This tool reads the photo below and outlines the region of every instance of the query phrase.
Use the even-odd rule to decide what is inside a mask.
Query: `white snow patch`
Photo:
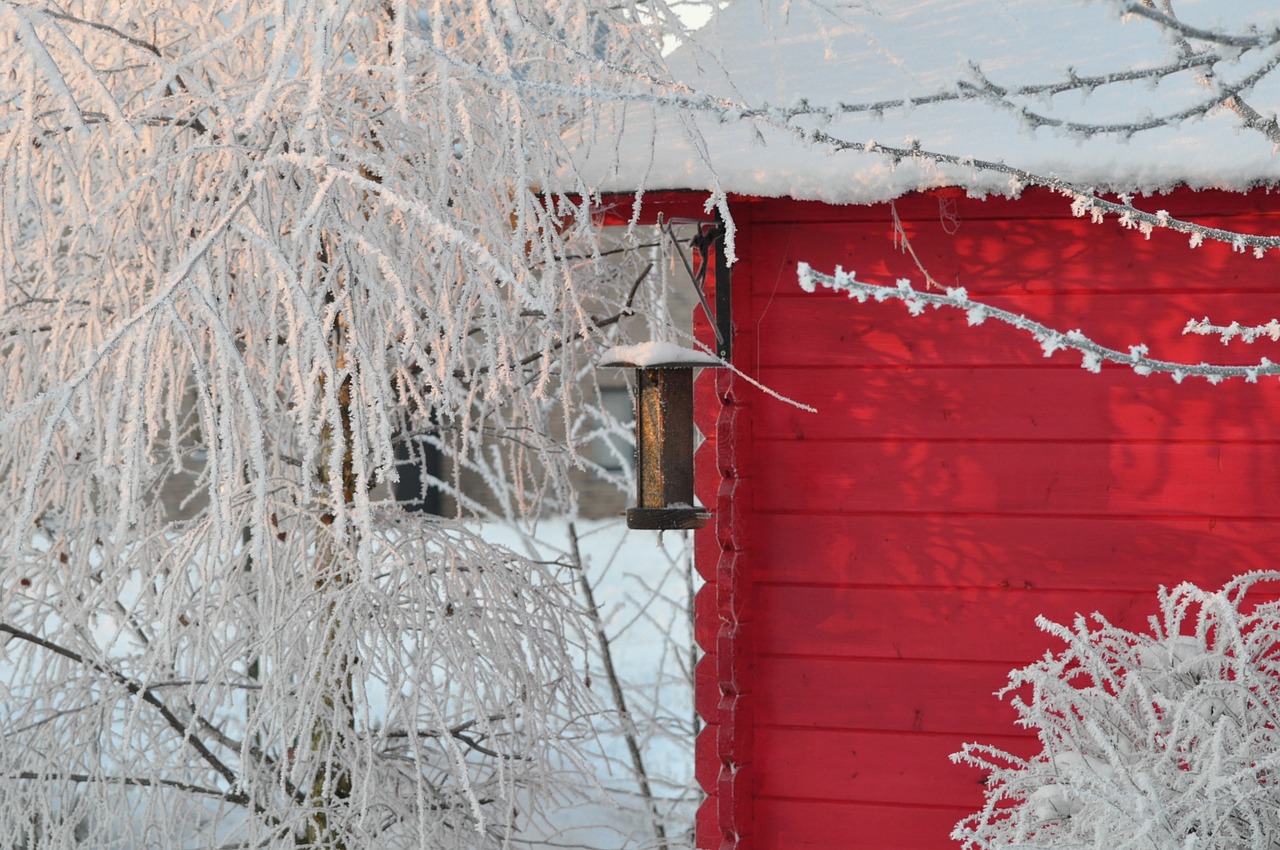
[[[676,343],[664,341],[652,341],[631,345],[617,346],[604,353],[600,362],[606,365],[631,365],[639,367],[646,367],[658,365],[687,365],[691,367],[720,366],[722,362],[715,356],[707,353],[682,347]]]
[[[1017,195],[1023,184],[1016,176],[977,166],[979,161],[1001,163],[1104,191],[1149,193],[1178,186],[1240,190],[1280,182],[1280,163],[1263,133],[1239,128],[1237,116],[1225,109],[1149,131],[1095,135],[1040,123],[1026,112],[1054,121],[1101,124],[1172,114],[1206,98],[1201,69],[1183,69],[1152,86],[1145,80],[1131,80],[1049,96],[1025,96],[1004,107],[987,96],[929,102],[924,98],[965,85],[1014,88],[1177,62],[1176,51],[1151,21],[1118,22],[1106,4],[1052,0],[957,0],[943,4],[918,0],[870,0],[832,10],[825,5],[737,1],[723,10],[666,61],[676,81],[669,104],[609,101],[565,137],[574,161],[560,178],[578,178],[600,191],[681,189],[818,200],[841,204],[882,202],[913,191],[959,185],[974,195]],[[1265,0],[1184,0],[1177,11],[1188,24],[1241,30],[1250,25],[1275,26],[1275,6]],[[1256,51],[1214,66],[1222,80],[1240,80],[1256,70],[1269,51]],[[917,140],[922,149],[954,157],[950,164],[860,151],[873,137],[877,146],[907,149]],[[1280,73],[1270,73],[1249,90],[1250,102],[1266,106],[1280,101]],[[882,104],[897,98],[906,103],[849,111],[840,106]],[[692,109],[687,103],[711,98],[720,106]],[[859,144],[837,151],[828,138]]]

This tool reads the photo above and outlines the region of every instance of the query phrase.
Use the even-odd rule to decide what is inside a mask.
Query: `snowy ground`
[[[625,686],[629,709],[670,846],[692,846],[692,823],[698,799],[693,774],[693,732],[691,589],[696,575],[691,567],[692,539],[687,533],[628,531],[623,520],[582,520],[576,524],[582,561],[593,586],[617,671]],[[549,844],[599,848],[632,848],[658,845],[650,816],[638,793],[632,762],[619,725],[614,722],[591,754],[601,784],[613,800],[565,806],[554,825],[564,832],[547,836]],[[485,525],[484,537],[541,560],[572,558],[570,525],[562,519],[543,520],[531,538],[508,527]],[[597,646],[591,662],[592,690],[601,706],[613,709],[611,693]]]

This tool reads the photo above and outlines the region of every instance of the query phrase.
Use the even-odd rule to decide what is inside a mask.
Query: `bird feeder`
[[[711,516],[709,512],[694,504],[693,483],[694,424],[693,419],[693,372],[695,368],[724,367],[723,363],[713,356],[667,343],[647,343],[612,349],[601,365],[635,369],[637,377],[635,436],[637,459],[637,505],[627,511],[627,526],[632,529],[668,530],[701,528]]]

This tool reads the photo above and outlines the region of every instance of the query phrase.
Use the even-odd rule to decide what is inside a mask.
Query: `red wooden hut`
[[[1057,647],[1034,626],[1037,614],[1061,621],[1094,611],[1136,630],[1154,613],[1156,587],[1191,580],[1212,587],[1241,572],[1273,566],[1280,537],[1280,384],[1145,378],[1124,367],[1084,370],[1079,355],[1047,357],[1024,333],[992,322],[970,328],[962,311],[912,317],[897,303],[859,305],[835,294],[807,294],[796,285],[796,266],[855,269],[862,280],[964,286],[971,296],[1064,330],[1078,328],[1114,349],[1142,343],[1166,360],[1255,362],[1269,352],[1224,348],[1217,339],[1182,334],[1189,317],[1264,322],[1280,310],[1280,254],[1255,259],[1218,242],[1190,250],[1187,235],[1157,230],[1147,238],[1115,223],[1078,218],[1059,193],[1020,186],[1006,173],[967,167],[969,154],[1115,192],[1147,192],[1143,207],[1235,231],[1275,233],[1280,204],[1263,186],[1280,175],[1263,136],[1236,132],[1232,114],[1122,140],[1103,134],[1080,139],[1027,128],[1014,107],[947,101],[884,110],[882,120],[849,111],[819,125],[831,138],[902,143],[904,135],[958,157],[954,165],[845,152],[779,131],[776,123],[710,119],[702,127],[705,148],[686,144],[671,117],[656,116],[658,146],[626,148],[599,184],[607,190],[649,186],[644,213],[705,217],[706,173],[717,173],[735,229],[731,288],[734,372],[706,370],[696,385],[695,416],[706,439],[696,456],[696,496],[715,516],[696,536],[697,567],[706,583],[697,597],[698,707],[707,725],[697,744],[697,776],[707,795],[698,821],[698,848],[941,850],[954,823],[982,805],[983,775],[948,761],[965,741],[980,740],[1029,753],[1035,750],[1009,707],[994,698],[1010,671]],[[1118,22],[1101,6],[1029,0],[996,4],[904,2],[832,13],[794,3],[786,13],[738,2],[704,30],[703,48],[673,58],[698,89],[794,109],[799,94],[852,104],[945,90],[973,59],[991,81],[1052,82],[1074,58],[1076,74],[1161,60],[1167,48],[1151,21]],[[1175,75],[1148,89],[1080,96],[1058,112],[1102,122],[1140,96],[1157,113],[1194,85]],[[817,411],[808,413],[757,388],[747,378]]]

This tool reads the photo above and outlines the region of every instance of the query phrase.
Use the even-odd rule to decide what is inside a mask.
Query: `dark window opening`
[[[392,493],[397,503],[406,511],[421,512],[440,516],[444,516],[444,493],[432,481],[444,480],[443,453],[433,442],[419,438],[403,438],[394,443],[395,465],[399,478],[392,486]]]

